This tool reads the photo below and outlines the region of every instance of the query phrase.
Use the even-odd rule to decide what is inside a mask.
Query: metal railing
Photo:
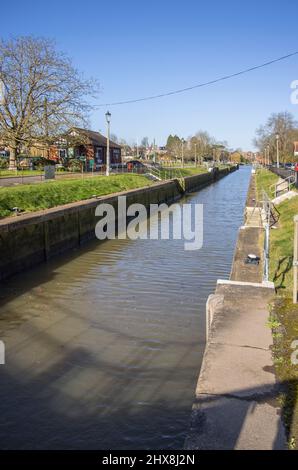
[[[264,189],[262,192],[262,208],[263,210],[262,219],[265,232],[264,238],[263,253],[264,263],[263,278],[264,282],[269,280],[270,256],[269,251],[270,253],[270,228],[275,225],[278,221],[280,213]]]
[[[298,215],[294,216],[294,240],[293,259],[293,303],[297,303],[298,280]]]
[[[270,186],[269,190],[274,196],[275,199],[281,193],[285,192],[289,192],[291,188],[295,183],[296,179],[294,174],[291,174],[282,180]]]
[[[263,216],[263,223],[265,231],[263,249],[264,268],[263,271],[263,280],[268,282],[269,278],[269,261],[270,239],[270,230],[271,208],[271,201],[267,193],[263,190],[262,194]]]

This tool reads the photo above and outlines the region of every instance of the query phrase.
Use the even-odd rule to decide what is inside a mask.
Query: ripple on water
[[[3,294],[0,327],[4,334],[10,366],[5,369],[0,391],[0,414],[6,425],[0,427],[0,437],[3,447],[42,448],[168,449],[182,448],[204,346],[205,320],[205,304],[207,297],[214,289],[217,279],[229,276],[238,227],[242,224],[244,207],[250,172],[247,167],[180,201],[187,204],[204,203],[204,245],[200,251],[183,251],[183,241],[115,240],[100,244],[92,243],[81,250],[64,256],[5,283],[6,290]]]

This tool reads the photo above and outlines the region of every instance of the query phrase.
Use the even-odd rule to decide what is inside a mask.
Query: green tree
[[[171,136],[173,135],[169,135],[166,146],[167,151],[172,158],[179,158],[181,154],[181,151],[182,139],[180,139],[177,135]]]

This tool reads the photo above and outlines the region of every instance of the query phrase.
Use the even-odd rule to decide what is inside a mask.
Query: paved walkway
[[[286,445],[284,433],[276,400],[278,393],[278,388],[276,384],[270,348],[272,344],[271,331],[265,324],[268,317],[267,304],[275,293],[273,289],[246,285],[226,284],[219,283],[212,302],[215,307],[213,313],[214,317],[208,343],[196,391],[196,399],[193,409],[190,430],[185,449],[284,449]]]
[[[30,184],[44,182],[49,180],[44,180],[44,175],[22,176],[0,177],[0,186],[6,187],[24,184]],[[55,180],[66,179],[78,179],[82,178],[82,173],[78,172],[76,173],[56,173]],[[84,173],[83,178],[89,178],[95,176],[101,176],[104,174],[97,172],[98,173],[93,173]]]
[[[218,280],[215,294],[210,295],[207,304],[207,344],[196,390],[196,397],[192,412],[190,428],[184,447],[189,450],[216,449],[270,450],[270,449],[286,449],[286,439],[277,402],[280,388],[276,383],[271,351],[272,343],[271,329],[266,325],[269,316],[268,305],[275,295],[274,284],[262,281],[263,264],[256,265],[245,264],[244,261],[249,252],[261,257],[261,248],[260,237],[262,230],[261,217],[249,218],[245,215],[247,224],[240,228],[230,280]],[[254,199],[253,194],[249,194],[247,201],[252,203]],[[251,184],[250,193],[256,189]]]
[[[298,196],[298,194],[296,191],[292,190],[289,191],[279,196],[272,200],[272,203],[273,201],[274,205],[277,205],[285,201],[286,200],[288,200]]]

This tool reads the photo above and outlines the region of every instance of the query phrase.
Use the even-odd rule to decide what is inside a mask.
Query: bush
[[[8,160],[4,158],[0,158],[0,169],[7,169],[9,165],[8,164]]]
[[[34,169],[39,170],[43,170],[45,165],[55,165],[55,161],[43,157],[40,157],[32,159],[32,161]]]
[[[68,163],[68,167],[67,167],[69,171],[74,172],[80,172],[82,169],[82,162],[76,159],[70,159]]]

